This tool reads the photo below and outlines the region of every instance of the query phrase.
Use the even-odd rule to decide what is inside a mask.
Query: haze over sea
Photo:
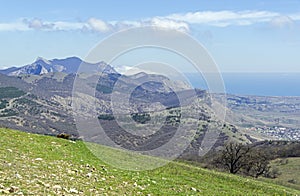
[[[226,91],[228,94],[247,95],[272,96],[300,96],[300,73],[221,73],[224,81]],[[186,74],[190,79],[191,84],[196,88],[207,89],[207,86],[204,80],[199,75],[191,74]]]

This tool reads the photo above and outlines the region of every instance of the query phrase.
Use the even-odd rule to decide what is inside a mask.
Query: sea
[[[224,82],[225,92],[229,94],[244,95],[272,96],[300,96],[300,73],[231,73],[225,72],[227,73],[221,73]],[[205,75],[201,75],[192,73],[185,73],[186,77],[188,78],[189,82],[194,88],[198,88],[208,90],[207,84],[204,79]]]

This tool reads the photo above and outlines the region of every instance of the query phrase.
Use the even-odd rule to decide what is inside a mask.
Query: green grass
[[[277,178],[270,180],[271,179],[267,179],[268,182],[272,182],[275,183],[289,187],[300,190],[300,159],[298,156],[297,158],[293,158],[277,159],[273,161],[272,160],[271,166],[277,168],[280,173],[280,174]]]
[[[73,194],[92,195],[198,195],[299,195],[300,191],[267,182],[256,181],[250,178],[245,178],[228,174],[207,170],[183,163],[171,162],[164,166],[153,170],[143,171],[131,171],[118,169],[106,164],[97,158],[91,153],[83,142],[79,141],[74,142],[53,137],[32,134],[6,129],[0,129],[0,192],[12,192],[19,195],[21,191],[24,195],[63,195]],[[110,148],[92,145],[109,155],[122,158],[124,152]],[[138,159],[129,160],[134,164]]]

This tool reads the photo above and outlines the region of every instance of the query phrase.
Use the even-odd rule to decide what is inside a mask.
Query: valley
[[[88,64],[79,59],[74,57],[63,59],[46,60],[39,57],[33,64],[19,68],[22,72],[9,69],[1,72],[8,74],[0,76],[0,86],[2,91],[1,108],[1,118],[2,126],[18,129],[30,132],[40,133],[50,135],[56,135],[64,132],[71,135],[75,138],[79,137],[72,114],[72,96],[73,84],[76,77],[73,72],[77,70],[81,62],[101,70],[106,70],[101,75],[95,76],[88,74],[79,74],[77,78],[84,84],[86,89],[92,89],[96,85],[96,103],[98,116],[103,114],[110,115],[112,111],[110,104],[111,89],[118,80],[122,81],[123,85],[119,90],[121,94],[136,84],[136,82],[150,79],[157,82],[152,84],[148,83],[141,86],[134,92],[132,102],[134,103],[133,108],[143,107],[150,103],[156,102],[161,103],[167,107],[177,107],[179,104],[175,95],[166,87],[171,85],[175,89],[179,96],[185,96],[187,98],[192,95],[189,91],[189,87],[182,84],[176,83],[158,75],[151,75],[144,73],[131,76],[122,76],[116,72],[113,68],[103,62],[96,64]],[[232,127],[232,131],[228,130],[220,131],[224,141],[234,136],[238,141],[249,143],[270,138],[276,139],[293,140],[298,141],[300,136],[298,126],[300,122],[297,114],[300,107],[300,99],[297,97],[270,97],[226,95],[209,94],[202,90],[197,90],[197,99],[201,105],[197,106],[201,112],[197,114],[202,120],[204,124],[215,122],[221,124],[221,120],[214,119],[213,108],[211,107],[212,101],[217,102],[225,98],[227,102],[228,111],[226,117],[227,127]],[[114,121],[100,120],[109,129],[115,130],[114,136],[118,135],[119,128],[113,125]],[[50,72],[41,74],[33,69],[40,66]],[[165,114],[159,114],[160,106],[155,108],[151,106],[153,111],[158,110],[152,114],[158,117]],[[93,80],[94,77],[99,77],[98,84],[90,84],[88,81]],[[183,106],[186,110],[190,110],[188,105]],[[58,66],[61,68],[60,71],[53,69]],[[126,112],[138,112],[134,109]],[[82,99],[91,99],[86,96]],[[6,89],[10,88],[10,92]]]
[[[15,70],[11,74],[4,70],[0,76],[0,124],[3,135],[2,146],[3,151],[23,153],[22,150],[29,150],[25,143],[32,143],[30,137],[38,140],[31,149],[35,152],[28,156],[41,156],[36,158],[26,158],[24,164],[21,160],[25,155],[16,159],[21,162],[10,163],[7,159],[13,162],[7,153],[2,156],[2,164],[9,172],[2,171],[1,175],[13,175],[7,164],[17,164],[19,175],[23,177],[16,181],[14,185],[5,180],[0,183],[4,192],[11,191],[16,192],[25,190],[33,194],[35,189],[55,194],[62,193],[84,193],[89,191],[97,193],[126,194],[145,194],[148,190],[152,193],[163,193],[174,191],[179,194],[195,193],[212,194],[219,191],[225,194],[239,194],[251,191],[259,193],[282,191],[275,183],[293,188],[298,190],[297,177],[292,178],[296,181],[286,180],[285,174],[279,176],[274,179],[260,177],[259,180],[269,183],[266,188],[252,179],[232,176],[214,171],[225,172],[224,168],[218,168],[212,167],[215,157],[219,156],[219,151],[230,141],[242,144],[266,154],[271,155],[272,165],[277,168],[275,159],[291,158],[299,155],[298,149],[300,136],[298,128],[299,120],[297,116],[300,108],[300,99],[296,97],[268,97],[233,95],[211,94],[201,89],[193,89],[181,82],[171,80],[161,75],[142,73],[127,76],[119,74],[109,65],[102,62],[98,64],[88,64],[94,69],[102,70],[101,74],[87,73],[71,73],[67,71],[74,58],[47,61],[39,59],[31,65]],[[96,166],[100,164],[95,154],[100,153],[104,160],[120,157],[127,161],[126,167],[144,168],[145,164],[151,162],[134,162],[140,158],[133,159],[124,154],[119,155],[118,150],[123,149],[140,152],[144,156],[152,156],[151,151],[160,148],[169,142],[177,141],[172,147],[155,156],[162,159],[172,157],[173,152],[185,145],[184,151],[179,151],[177,159],[153,173],[144,173],[140,179],[143,183],[129,181],[129,177],[135,179],[132,175],[140,175],[136,173],[127,173],[123,171],[110,168],[113,172],[108,174]],[[229,180],[229,184],[218,186],[212,189],[213,183],[197,186],[196,182],[203,179],[193,175],[189,172],[195,172],[201,176],[213,175],[213,182],[218,174]],[[53,174],[36,174],[42,179],[26,182],[29,189],[25,188],[23,179],[31,179],[31,175],[26,175],[23,171],[30,166],[34,167],[29,171],[36,172],[35,168],[48,167]],[[172,189],[169,184],[160,185],[158,189],[151,186],[151,181],[159,181],[161,171],[172,172],[165,175],[171,175],[169,183],[178,185],[179,189]],[[242,188],[234,187],[235,192],[229,188],[231,181],[236,179],[253,183],[259,188],[248,187],[244,182]],[[13,137],[20,138],[26,136],[21,146],[14,148],[16,144],[12,141],[6,144],[3,137]],[[88,190],[82,185],[94,175],[91,167],[100,171],[93,179],[93,187]],[[82,155],[94,147],[88,147],[90,143],[104,146],[95,151],[90,155]],[[184,174],[195,180],[187,186],[180,184]],[[50,151],[47,156],[37,150],[39,145],[47,145]],[[128,89],[133,89],[129,99],[129,105],[122,104],[122,98],[126,96]],[[51,68],[51,62],[64,62],[60,66],[60,72]],[[72,153],[70,149],[60,146],[73,146],[83,154]],[[69,140],[63,140],[47,136],[57,136],[64,133]],[[75,81],[80,83],[80,91],[76,92],[73,85]],[[50,161],[39,166],[37,159],[47,160],[49,155]],[[42,74],[33,70],[41,66],[46,66]],[[195,163],[214,170],[205,170],[193,166]],[[117,105],[117,111],[111,104],[113,100],[120,100]],[[102,138],[108,138],[115,143],[107,145],[107,140]],[[9,129],[21,130],[28,133],[20,133]],[[226,111],[226,118],[222,119],[222,111]],[[290,172],[284,168],[280,168],[284,174]],[[202,151],[208,154],[204,156],[199,156]],[[75,185],[69,179],[76,179]],[[225,98],[227,105],[221,103]],[[57,168],[54,164],[63,164]],[[95,92],[94,97],[88,92]],[[93,165],[86,168],[84,164]],[[186,160],[192,162],[185,165]],[[126,183],[117,187],[116,184]],[[209,139],[211,132],[215,133]],[[175,175],[181,175],[180,180]],[[53,179],[48,183],[47,178]],[[11,179],[12,176],[2,178]],[[117,81],[119,86],[115,88]],[[289,193],[287,189],[283,192]],[[40,136],[34,134],[47,135]]]

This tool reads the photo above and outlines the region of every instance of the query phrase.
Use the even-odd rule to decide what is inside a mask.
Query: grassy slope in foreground
[[[180,163],[172,162],[165,166],[154,170],[136,172],[116,169],[105,164],[90,153],[83,142],[78,141],[74,142],[53,137],[32,134],[6,129],[0,129],[0,186],[1,192],[9,192],[38,195],[47,194],[72,194],[81,193],[85,195],[120,195],[139,195],[137,194],[146,195],[216,195],[298,195],[299,191],[268,183],[217,172],[211,171]],[[109,149],[113,155],[115,150]]]

